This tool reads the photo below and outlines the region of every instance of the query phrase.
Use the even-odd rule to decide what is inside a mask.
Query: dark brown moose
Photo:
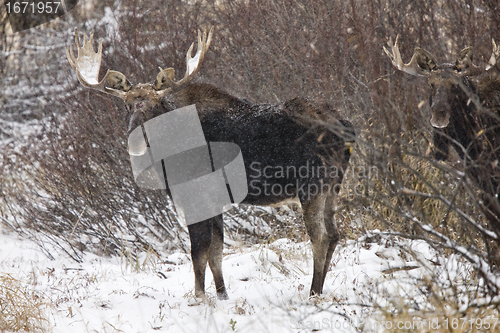
[[[129,133],[148,120],[175,109],[194,104],[198,112],[206,141],[235,143],[240,147],[244,161],[249,187],[247,196],[243,203],[259,205],[275,204],[286,199],[299,197],[302,206],[304,222],[313,247],[314,270],[310,295],[321,294],[333,253],[339,240],[339,235],[334,219],[336,197],[351,154],[350,143],[354,141],[354,129],[348,121],[338,119],[336,112],[327,104],[316,104],[307,99],[296,98],[281,104],[254,104],[230,95],[212,85],[191,82],[198,71],[212,39],[212,29],[208,34],[199,32],[196,56],[191,58],[193,44],[187,53],[187,69],[183,78],[175,82],[174,68],[162,69],[152,83],[131,85],[123,73],[109,70],[100,82],[98,76],[102,53],[102,40],[97,53],[93,49],[93,35],[88,41],[85,35],[82,47],[76,30],[75,37],[78,50],[78,59],[73,54],[73,46],[66,54],[82,85],[121,98],[125,103],[130,114]],[[205,298],[205,274],[207,261],[213,274],[218,297],[223,300],[228,298],[222,274],[223,219],[221,215],[188,226],[191,243],[191,253],[195,276],[195,293],[197,297]],[[272,171],[281,170],[287,171],[282,173]]]
[[[468,47],[459,52],[454,64],[446,63],[438,65],[431,54],[427,51],[417,47],[409,63],[404,64],[399,51],[397,37],[395,43],[389,42],[390,50],[383,48],[396,68],[411,75],[426,76],[431,89],[429,100],[431,112],[430,122],[434,129],[434,145],[436,149],[434,154],[437,160],[444,160],[448,158],[450,144],[454,147],[460,157],[464,162],[467,173],[479,186],[484,195],[484,212],[495,234],[500,236],[500,207],[498,198],[500,181],[500,170],[499,166],[500,148],[500,77],[495,69],[500,53],[500,48],[492,41],[493,51],[487,65],[482,67],[473,64],[473,49]]]

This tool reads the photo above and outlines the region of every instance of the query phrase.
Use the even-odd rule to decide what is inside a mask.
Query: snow
[[[112,36],[118,40],[116,41],[120,41],[120,34],[116,33],[119,31],[119,24],[116,18],[116,14],[114,13],[110,7],[105,7],[104,10],[104,16],[101,18],[99,23],[103,26],[106,26],[106,30],[108,34],[108,35]]]
[[[327,275],[323,296],[310,300],[308,294],[312,276],[312,255],[309,242],[295,243],[288,239],[280,239],[271,243],[244,247],[226,246],[223,264],[224,276],[230,299],[222,301],[217,299],[210,272],[207,268],[207,300],[202,302],[194,297],[194,275],[189,255],[185,253],[174,253],[159,259],[154,253],[140,253],[135,260],[127,256],[107,258],[87,253],[79,264],[61,254],[55,255],[56,250],[50,250],[55,259],[50,261],[33,242],[20,239],[14,234],[4,233],[0,236],[0,276],[8,274],[25,284],[26,289],[36,290],[52,305],[46,312],[53,332],[103,332],[119,330],[126,332],[178,332],[232,332],[233,328],[239,332],[303,332],[318,328],[325,331],[356,332],[356,327],[375,328],[376,323],[370,299],[375,297],[379,304],[386,302],[387,293],[416,296],[415,280],[427,274],[431,259],[436,261],[435,254],[428,244],[422,241],[403,241],[417,255],[404,261],[401,247],[367,242],[363,239],[340,243],[334,255],[333,264]],[[459,261],[452,258],[439,258],[456,276],[445,275],[442,279],[450,281],[468,272]]]

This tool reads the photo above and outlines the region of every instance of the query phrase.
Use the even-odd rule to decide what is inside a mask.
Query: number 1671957
[[[45,13],[47,14],[64,12],[61,6],[61,2],[41,1],[33,1],[6,2],[5,4],[8,14],[14,13],[15,14],[41,14]]]

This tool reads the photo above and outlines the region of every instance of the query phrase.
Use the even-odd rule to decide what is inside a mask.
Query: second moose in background
[[[389,49],[383,48],[395,67],[408,74],[426,77],[431,90],[429,100],[431,115],[430,122],[434,129],[435,158],[439,160],[447,159],[449,154],[449,145],[453,146],[464,163],[466,172],[477,184],[483,193],[484,203],[483,210],[496,234],[500,234],[500,203],[498,198],[500,182],[500,77],[494,69],[500,56],[500,48],[492,41],[493,49],[492,54],[487,64],[482,67],[473,64],[473,50],[470,46],[460,51],[454,63],[437,64],[430,52],[417,47],[409,63],[403,63],[396,38],[395,44],[389,41]]]

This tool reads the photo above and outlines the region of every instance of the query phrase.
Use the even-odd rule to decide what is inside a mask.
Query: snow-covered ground
[[[310,300],[308,296],[312,275],[312,255],[309,242],[295,243],[287,239],[281,239],[269,244],[246,247],[226,247],[223,265],[224,275],[230,299],[222,302],[216,298],[211,275],[207,269],[208,301],[200,304],[194,297],[194,277],[189,256],[179,252],[161,259],[151,253],[143,253],[137,261],[126,257],[108,258],[87,254],[83,263],[78,264],[61,254],[54,260],[47,259],[34,244],[11,233],[0,233],[0,276],[8,274],[22,283],[25,289],[34,291],[50,305],[45,311],[51,332],[231,332],[310,332],[316,329],[325,332],[356,332],[358,327],[368,331],[376,330],[373,301],[383,302],[386,292],[418,297],[412,277],[420,277],[428,272],[428,265],[439,260],[426,243],[419,241],[406,243],[416,255],[410,256],[398,247],[390,247],[385,241],[371,242],[366,239],[341,242],[334,255],[333,264],[326,278],[325,293],[322,297]],[[468,271],[455,266],[453,279],[463,278]],[[448,260],[449,265],[456,265],[456,261]]]

